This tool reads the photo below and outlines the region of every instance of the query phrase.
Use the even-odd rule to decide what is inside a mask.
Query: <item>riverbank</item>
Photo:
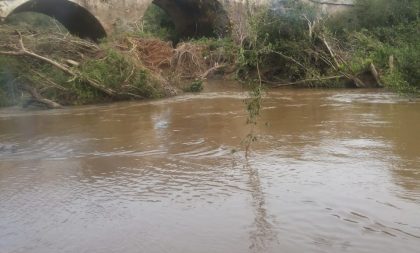
[[[366,18],[374,12],[395,5],[396,1],[389,1],[382,5],[369,4],[373,8],[361,9],[357,6],[367,6],[363,1],[356,1],[356,7],[336,16],[322,16],[315,7],[296,1],[286,1],[282,3],[287,12],[276,10],[274,1],[272,6],[256,9],[250,8],[248,14],[244,14],[243,23],[233,24],[231,35],[226,37],[204,38],[174,38],[175,31],[167,27],[160,30],[156,25],[164,12],[155,12],[145,17],[154,18],[149,23],[155,26],[112,36],[97,42],[86,40],[70,35],[57,24],[29,28],[13,22],[0,25],[0,106],[21,105],[25,107],[35,105],[50,108],[58,108],[62,106],[169,97],[184,92],[200,92],[203,81],[216,76],[224,79],[241,81],[259,94],[262,87],[361,88],[383,87],[405,94],[419,94],[420,44],[419,38],[420,24],[417,14],[409,12],[416,3],[411,3],[393,13],[384,13],[383,21]],[[169,38],[175,39],[178,43],[170,42]],[[33,17],[29,22],[34,23]]]
[[[67,34],[56,31],[44,30],[33,31],[25,30],[16,31],[13,26],[2,26],[0,29],[3,36],[0,39],[0,84],[0,105],[6,106],[21,103],[25,106],[36,103],[51,108],[56,108],[62,105],[71,105],[96,103],[136,99],[149,99],[173,96],[180,92],[187,91],[196,92],[202,89],[202,81],[221,72],[224,76],[235,71],[235,50],[227,40],[210,40],[205,39],[179,43],[175,46],[168,42],[155,38],[138,36],[130,34],[109,38],[103,41],[96,43]]]

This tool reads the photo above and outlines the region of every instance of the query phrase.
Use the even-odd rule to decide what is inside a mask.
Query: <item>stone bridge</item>
[[[173,21],[179,34],[186,36],[205,36],[217,29],[227,28],[229,24],[229,18],[226,9],[226,5],[233,1],[219,0],[0,0],[0,19],[5,20],[10,14],[28,11],[42,13],[55,18],[67,28],[72,33],[77,34],[82,37],[89,37],[95,39],[105,36],[114,32],[117,27],[134,24],[140,20],[149,6],[153,3],[166,11]]]
[[[119,27],[126,27],[138,23],[142,18],[148,7],[153,3],[166,11],[174,23],[177,31],[180,36],[207,36],[217,31],[223,33],[228,32],[233,21],[231,15],[237,15],[240,11],[237,7],[247,0],[0,0],[0,20],[5,20],[11,14],[22,12],[35,12],[42,13],[55,18],[67,28],[71,33],[76,34],[82,37],[97,39],[113,33]],[[339,2],[343,0],[330,0],[330,2]],[[268,0],[257,0],[263,2]]]

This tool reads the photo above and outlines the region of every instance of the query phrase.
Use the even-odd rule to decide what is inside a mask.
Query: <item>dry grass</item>
[[[121,42],[117,43],[116,47],[121,50],[127,53],[132,57],[134,57],[140,62],[147,68],[155,72],[160,72],[164,69],[170,68],[172,58],[174,54],[174,49],[169,41],[167,42],[156,39],[145,38],[135,37],[125,37]]]
[[[190,43],[180,43],[177,47],[173,56],[171,60],[171,65],[173,73],[180,79],[194,79],[199,77],[205,73],[209,67],[206,63],[204,53],[205,47],[201,46]]]

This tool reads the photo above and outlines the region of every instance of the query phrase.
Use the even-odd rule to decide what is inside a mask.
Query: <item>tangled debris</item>
[[[174,54],[174,49],[171,44],[171,42],[167,42],[157,39],[149,38],[131,37],[127,37],[121,40],[116,42],[116,47],[124,52],[132,55],[147,68],[156,72],[161,72],[162,70],[170,68],[172,58]]]
[[[67,33],[44,31],[17,31],[12,27],[4,25],[0,27],[0,76],[8,78],[0,85],[0,96],[6,96],[7,90],[12,90],[14,94],[24,94],[5,104],[13,104],[22,100],[26,100],[25,105],[37,103],[49,108],[57,108],[63,105],[81,104],[120,100],[152,98],[175,95],[180,84],[194,80],[207,78],[211,73],[225,65],[211,59],[212,52],[204,45],[189,43],[181,43],[175,49],[171,43],[155,39],[128,36],[123,38],[113,38],[98,44],[75,37]]]

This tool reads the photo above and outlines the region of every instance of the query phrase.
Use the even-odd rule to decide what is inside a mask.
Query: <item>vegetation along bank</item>
[[[353,7],[334,14],[322,14],[318,5],[309,4],[305,1],[289,0],[272,0],[269,5],[259,6],[248,2],[239,22],[233,22],[229,35],[214,32],[214,37],[179,37],[173,23],[166,13],[156,6],[149,8],[143,20],[136,26],[96,42],[70,35],[62,25],[48,17],[32,13],[21,13],[10,17],[0,27],[0,106],[20,105],[25,106],[39,105],[49,108],[56,108],[67,105],[85,104],[124,100],[158,98],[176,95],[180,92],[197,92],[202,90],[202,81],[208,78],[219,77],[238,80],[250,87],[256,95],[256,105],[263,87],[358,87],[382,87],[413,96],[418,94],[420,86],[420,2],[416,0],[356,0]]]

